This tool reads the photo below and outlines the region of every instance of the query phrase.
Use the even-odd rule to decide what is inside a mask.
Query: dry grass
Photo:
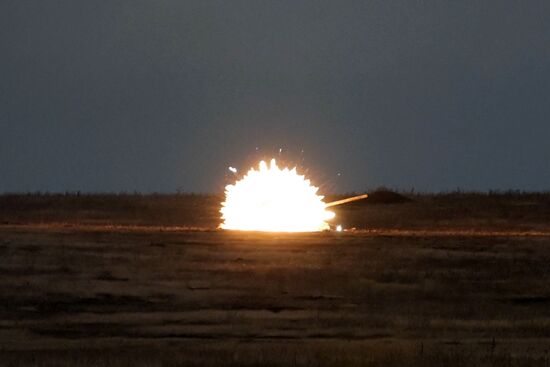
[[[469,231],[477,230],[508,231],[550,231],[550,193],[452,193],[433,195],[408,194],[404,196],[411,201],[400,201],[400,195],[377,192],[368,199],[334,208],[337,214],[337,221],[347,228],[368,229],[460,230]],[[14,194],[0,196],[0,224],[43,224],[60,223],[76,225],[105,225],[187,227],[213,229],[219,225],[219,204],[222,200],[222,196],[183,194],[172,195],[162,194],[147,195],[133,194]],[[337,199],[342,196],[330,196],[329,201]]]
[[[342,210],[339,217],[357,221],[379,221],[380,227],[346,233],[286,234],[235,233],[214,230],[215,222],[203,213],[216,213],[215,203],[187,221],[176,216],[178,199],[186,209],[203,204],[212,197],[194,197],[186,204],[184,197],[149,197],[108,197],[77,199],[70,205],[59,198],[40,205],[30,203],[31,198],[13,199],[10,209],[0,209],[6,224],[0,226],[0,365],[30,366],[152,366],[171,365],[194,366],[284,366],[549,366],[550,358],[550,240],[541,219],[527,219],[511,228],[485,221],[485,211],[500,211],[480,204],[471,204],[472,216],[456,212],[457,224],[443,225],[429,216],[464,204],[436,202],[442,198],[415,197],[413,202],[388,205],[365,204]],[[58,212],[52,221],[33,222],[37,213]],[[152,214],[167,206],[167,228]],[[509,219],[523,216],[523,204],[507,213]],[[129,207],[146,209],[131,220]],[[464,227],[465,220],[479,219],[475,228]],[[399,219],[402,227],[393,224],[392,216],[413,215]],[[544,218],[545,203],[541,200],[538,214]],[[190,230],[175,226],[198,226],[202,230]],[[103,215],[114,199],[113,213]],[[498,204],[513,209],[516,204]]]

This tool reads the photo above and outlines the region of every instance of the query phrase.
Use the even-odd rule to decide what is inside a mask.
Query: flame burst
[[[296,168],[289,170],[288,168],[280,169],[277,165],[275,159],[272,159],[269,167],[264,161],[259,162],[259,170],[252,169],[240,180],[233,185],[226,186],[225,191],[226,197],[221,209],[223,223],[220,228],[236,230],[280,232],[307,232],[327,230],[329,226],[326,221],[334,217],[334,213],[325,209],[326,205],[323,201],[323,196],[317,195],[318,188],[311,185],[310,181],[296,172]]]

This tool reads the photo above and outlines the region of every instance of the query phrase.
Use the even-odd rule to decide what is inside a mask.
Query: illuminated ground
[[[354,232],[274,235],[254,233],[222,232],[203,226],[197,231],[174,226],[137,226],[125,224],[100,224],[4,223],[0,228],[0,364],[49,366],[58,364],[134,366],[187,365],[267,365],[484,366],[518,365],[547,366],[550,362],[550,233],[540,221],[520,221],[513,227],[501,225],[455,226],[382,226]],[[388,217],[392,207],[378,207]],[[505,214],[513,218],[521,215],[514,212]],[[414,210],[394,207],[394,211]]]

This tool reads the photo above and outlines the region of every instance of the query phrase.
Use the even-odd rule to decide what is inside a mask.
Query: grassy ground
[[[338,218],[348,226],[367,229],[341,233],[275,234],[225,232],[216,230],[216,200],[212,197],[120,197],[2,197],[0,211],[3,223],[0,227],[0,365],[22,366],[93,365],[134,366],[219,366],[293,365],[302,366],[550,366],[550,244],[547,195],[507,197],[463,197],[460,202],[448,196],[417,196],[403,204],[364,204],[340,209]],[[179,217],[178,199],[184,208],[185,217]],[[186,211],[194,207],[196,217]],[[181,227],[199,227],[196,231]]]
[[[382,191],[380,196],[374,193],[366,200],[332,208],[337,214],[334,224],[342,223],[345,228],[372,229],[415,229],[508,230],[520,231],[529,230],[550,230],[550,193],[495,193],[489,194],[467,193],[454,193],[435,195],[406,195],[407,201],[401,202],[394,197],[385,195]],[[211,229],[219,226],[219,208],[223,197],[214,195],[155,195],[123,194],[119,195],[41,194],[0,195],[0,224],[50,223],[143,226],[180,226]],[[342,198],[338,196],[328,196],[327,201]]]

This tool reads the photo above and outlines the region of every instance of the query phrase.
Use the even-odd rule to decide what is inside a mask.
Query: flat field
[[[97,365],[122,366],[259,366],[550,366],[550,201],[548,195],[454,195],[440,196],[414,196],[410,202],[388,204],[369,202],[338,208],[337,217],[351,231],[302,234],[270,234],[217,231],[218,198],[198,196],[0,196],[0,365],[20,366]]]

